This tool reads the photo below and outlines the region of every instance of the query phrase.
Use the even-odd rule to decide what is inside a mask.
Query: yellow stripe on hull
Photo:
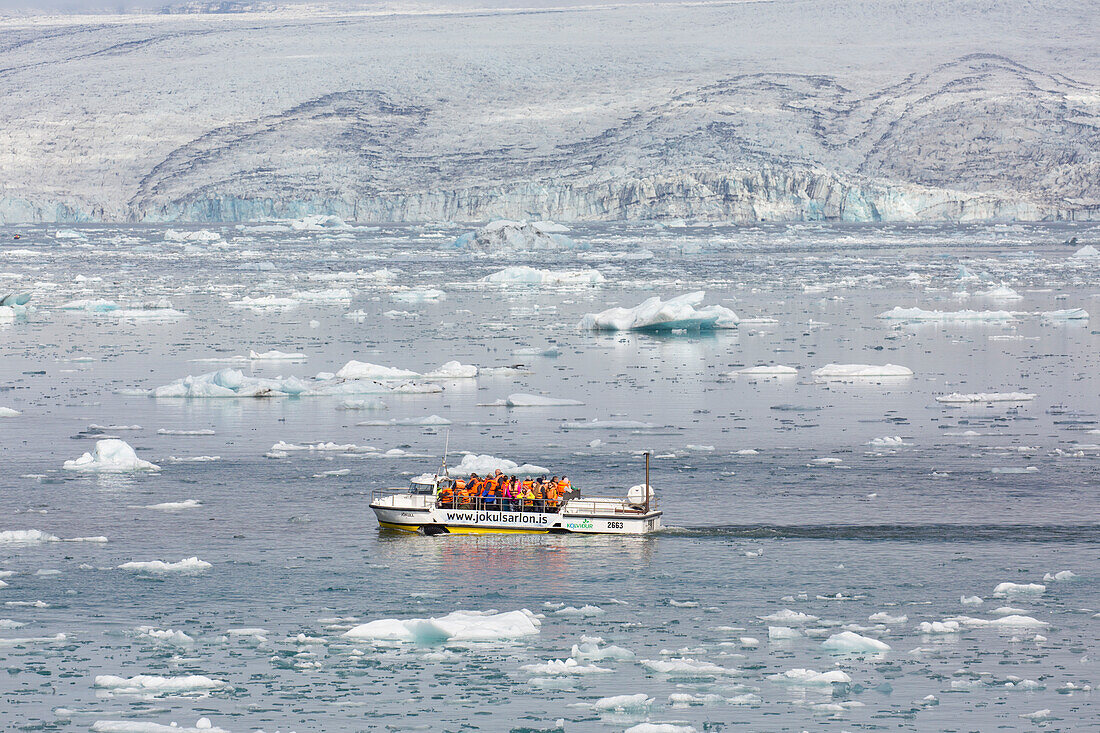
[[[546,534],[549,530],[529,529],[494,528],[490,527],[456,526],[446,526],[448,532],[452,534]]]
[[[414,533],[418,532],[421,528],[420,525],[405,525],[379,521],[379,525],[384,528],[407,532]]]

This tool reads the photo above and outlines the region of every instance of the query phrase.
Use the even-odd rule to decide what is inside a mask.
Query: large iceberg
[[[503,613],[456,611],[441,617],[404,619],[381,619],[362,624],[347,631],[344,636],[354,640],[412,642],[423,644],[436,644],[448,642],[484,642],[512,640],[540,633],[541,621],[527,608]]]
[[[80,458],[63,462],[64,470],[83,472],[101,472],[114,473],[159,470],[159,466],[147,461],[138,458],[133,448],[123,440],[117,439],[104,439],[96,442],[93,452],[85,452]]]
[[[466,233],[455,240],[452,246],[472,252],[493,253],[565,249],[587,249],[587,246],[579,245],[564,234],[568,229],[561,225],[546,221],[529,222],[501,219],[492,222],[473,232]]]
[[[474,473],[481,475],[490,474],[499,469],[504,473],[511,475],[524,475],[529,476],[546,474],[550,473],[548,469],[532,464],[526,464],[520,465],[511,460],[498,458],[492,455],[467,453],[463,457],[458,466],[448,469],[452,473],[458,475],[467,475]]]
[[[579,328],[587,330],[606,330],[610,331],[631,330],[643,331],[702,330],[733,328],[739,321],[738,316],[730,309],[717,305],[700,307],[705,297],[705,291],[695,291],[664,301],[655,295],[634,308],[615,307],[599,313],[585,315],[579,324]]]

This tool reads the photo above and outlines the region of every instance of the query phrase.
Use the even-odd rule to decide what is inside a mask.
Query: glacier
[[[889,221],[1080,220],[1100,218],[1100,72],[1092,61],[1098,7],[1064,0],[1002,5],[978,0],[927,2],[782,0],[768,3],[677,3],[565,6],[548,11],[455,8],[440,14],[413,7],[368,14],[330,6],[289,6],[208,17],[198,14],[11,15],[0,19],[4,144],[0,146],[0,223],[109,221],[180,222],[274,221],[267,226],[333,236],[356,222],[662,220],[745,222],[788,220]],[[195,234],[194,245],[218,246],[208,235]]]

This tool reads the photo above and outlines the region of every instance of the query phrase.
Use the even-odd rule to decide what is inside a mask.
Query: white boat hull
[[[422,506],[402,506],[402,495],[370,504],[380,524],[384,528],[429,534],[504,533],[560,533],[642,535],[661,529],[661,512],[600,504],[592,501],[569,502],[557,512],[513,511],[502,511],[494,509],[456,509],[435,507],[433,502],[424,502]]]

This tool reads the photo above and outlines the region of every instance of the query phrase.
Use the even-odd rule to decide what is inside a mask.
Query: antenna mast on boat
[[[645,511],[648,515],[650,508],[650,451],[644,452],[645,458]]]
[[[449,477],[447,466],[447,458],[449,450],[449,428],[445,432],[445,448],[442,461],[442,465],[443,475]]]

